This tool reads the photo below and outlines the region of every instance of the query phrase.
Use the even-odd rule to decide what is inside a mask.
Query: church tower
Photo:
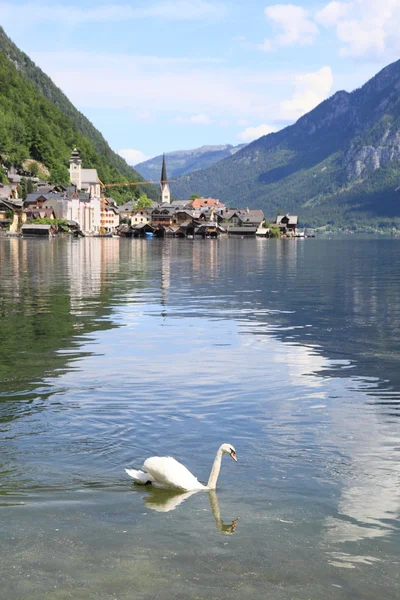
[[[161,177],[160,185],[161,189],[161,203],[165,203],[170,204],[171,202],[170,188],[169,187],[167,175],[166,164],[165,154],[164,153],[163,158]]]
[[[76,186],[76,190],[81,190],[82,182],[81,178],[82,174],[82,161],[79,150],[75,147],[70,158],[70,169],[69,167],[71,184]]]

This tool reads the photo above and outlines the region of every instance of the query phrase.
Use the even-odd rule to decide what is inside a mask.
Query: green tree
[[[37,163],[35,162],[31,162],[29,166],[29,170],[32,174],[33,176],[37,177],[39,173],[39,167]]]
[[[199,195],[194,193],[195,194],[190,194],[192,195],[188,198],[192,201],[198,198],[200,198],[200,196]]]
[[[277,239],[281,237],[281,235],[279,227],[275,226],[272,226],[270,229],[270,236],[271,238],[275,238]]]
[[[29,178],[27,181],[27,193],[30,194],[34,192],[34,186],[32,180]]]
[[[137,203],[137,208],[144,208],[144,209],[153,207],[152,206],[152,200],[149,198],[148,198],[146,194],[142,194],[139,199]]]
[[[19,187],[19,193],[21,197],[21,199],[25,201],[29,192],[28,191],[28,180],[24,177],[22,177]]]

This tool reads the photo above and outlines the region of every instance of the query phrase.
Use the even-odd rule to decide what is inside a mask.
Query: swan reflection
[[[197,490],[186,492],[180,492],[176,490],[171,490],[161,489],[149,486],[146,494],[143,498],[145,507],[160,513],[166,513],[174,510],[191,496],[199,492]],[[221,518],[220,508],[216,491],[211,489],[208,493],[210,504],[218,531],[225,535],[230,535],[235,533],[238,521],[236,518],[231,522],[225,524]]]

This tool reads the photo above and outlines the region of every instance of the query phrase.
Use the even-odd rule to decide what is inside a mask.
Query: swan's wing
[[[125,470],[128,475],[134,479],[135,483],[145,485],[150,482],[153,482],[153,478],[151,475],[140,470],[130,469],[125,469]]]
[[[187,491],[194,490],[203,489],[204,487],[190,471],[183,465],[171,457],[151,457],[145,461],[143,468],[153,477],[156,482],[160,483],[169,488],[180,489]]]

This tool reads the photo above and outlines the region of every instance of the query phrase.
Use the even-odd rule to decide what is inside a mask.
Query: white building
[[[134,212],[133,213],[131,217],[131,226],[134,227],[137,225],[142,224],[150,224],[151,222],[152,217],[151,212],[146,209],[139,209]]]
[[[82,232],[88,234],[113,233],[118,226],[120,221],[119,212],[117,208],[113,203],[111,199],[102,198],[100,181],[96,169],[83,169],[81,156],[79,151],[75,148],[71,154],[70,163],[70,177],[72,185],[76,187],[76,193],[72,197],[68,199],[66,219],[79,223]]]
[[[74,221],[78,223],[82,232],[87,234],[100,233],[101,227],[101,198],[82,198],[77,194],[73,194],[73,196],[67,200],[67,220]]]
[[[96,169],[82,169],[82,161],[79,150],[75,148],[72,153],[70,159],[70,175],[71,183],[75,186],[77,191],[82,191],[89,194],[90,197],[96,197],[100,198],[101,194],[101,187],[99,177]]]

